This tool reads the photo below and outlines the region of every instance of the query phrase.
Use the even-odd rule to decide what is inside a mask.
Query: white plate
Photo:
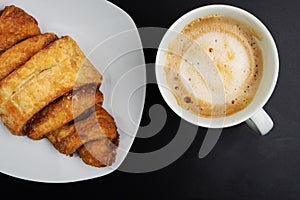
[[[120,135],[120,146],[118,150],[116,162],[110,167],[98,168],[84,164],[78,156],[69,157],[59,153],[46,139],[38,141],[31,140],[27,137],[13,136],[9,132],[1,123],[0,128],[0,172],[23,179],[41,182],[71,182],[89,179],[99,177],[110,173],[117,169],[125,158],[134,140],[140,121],[144,104],[145,96],[146,75],[143,51],[139,35],[133,20],[122,10],[109,2],[102,0],[53,0],[49,1],[33,0],[8,0],[0,4],[1,11],[5,5],[15,5],[23,9],[36,18],[41,28],[42,32],[55,32],[58,36],[69,35],[75,39],[81,48],[91,61],[103,75],[104,79],[100,89],[104,94],[104,108],[112,114],[116,121]]]

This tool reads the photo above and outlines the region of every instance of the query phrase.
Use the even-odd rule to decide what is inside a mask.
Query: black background
[[[63,191],[70,199],[82,194],[85,198],[90,195],[100,198],[118,197],[118,199],[132,197],[143,199],[149,198],[154,199],[300,199],[300,109],[298,105],[300,101],[299,83],[300,85],[300,27],[299,23],[300,15],[300,2],[295,0],[275,1],[258,0],[240,1],[233,0],[223,1],[183,0],[153,0],[149,1],[135,0],[112,0],[112,2],[127,12],[133,19],[138,27],[159,27],[168,28],[174,21],[187,12],[200,6],[217,3],[233,5],[246,9],[259,18],[268,27],[276,42],[280,56],[280,73],[277,86],[265,109],[273,118],[275,125],[272,131],[267,135],[262,137],[256,134],[244,123],[231,128],[224,129],[218,142],[211,153],[203,159],[198,159],[198,153],[207,129],[203,128],[198,129],[197,137],[187,151],[177,161],[166,167],[157,171],[139,174],[116,171],[106,176],[90,180],[65,184],[51,184],[31,182],[0,174],[0,192],[10,192],[10,195],[28,193],[32,195],[41,192],[41,198],[49,197],[58,198]],[[168,115],[168,122],[161,132],[150,139],[136,139],[131,150],[135,152],[146,152],[160,148],[172,140],[176,132],[176,125],[180,120],[167,106],[163,100],[156,85],[150,83],[147,87],[146,103],[142,120],[142,125],[147,125],[150,121],[148,114],[149,108],[154,104],[160,104],[164,106]],[[147,63],[155,63],[156,49],[145,49],[145,56]]]

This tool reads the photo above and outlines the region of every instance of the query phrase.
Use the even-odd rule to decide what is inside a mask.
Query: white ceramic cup
[[[264,111],[263,106],[267,103],[273,92],[278,78],[279,68],[279,61],[278,52],[273,37],[263,23],[255,17],[255,16],[244,10],[236,7],[225,5],[210,5],[198,8],[191,11],[181,17],[168,29],[161,42],[157,54],[155,71],[156,69],[156,76],[159,89],[166,102],[175,113],[187,121],[199,126],[210,128],[224,128],[236,125],[245,122],[256,131],[262,135],[266,134],[273,128],[273,122],[269,115]],[[215,14],[217,14],[234,18],[241,21],[255,29],[262,37],[261,41],[257,40],[257,42],[261,48],[263,55],[263,61],[264,65],[262,78],[258,89],[255,96],[249,105],[242,110],[232,115],[221,118],[206,118],[198,116],[185,110],[178,105],[174,96],[168,87],[164,70],[166,55],[170,42],[174,40],[178,33],[182,31],[184,27],[194,20],[203,17]]]

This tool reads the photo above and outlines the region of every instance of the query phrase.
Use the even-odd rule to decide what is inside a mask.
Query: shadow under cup
[[[209,128],[223,128],[233,126],[248,120],[258,112],[262,110],[263,107],[271,96],[274,90],[277,81],[279,69],[279,61],[277,49],[273,37],[264,24],[253,15],[246,11],[236,7],[225,5],[210,5],[208,6],[201,7],[191,11],[180,18],[171,26],[161,41],[157,54],[156,61],[156,76],[159,89],[166,102],[175,113],[187,121],[196,125]],[[196,19],[211,15],[217,15],[215,14],[237,19],[253,28],[262,36],[262,41],[257,40],[257,44],[260,46],[263,56],[263,72],[260,83],[255,96],[249,105],[244,109],[229,116],[217,118],[205,118],[194,114],[185,110],[178,105],[174,96],[168,86],[166,79],[166,75],[164,71],[164,67],[166,59],[166,55],[170,42],[174,40],[177,35],[183,30],[185,26]]]

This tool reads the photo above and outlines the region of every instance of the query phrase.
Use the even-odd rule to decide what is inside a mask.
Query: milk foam
[[[250,68],[250,64],[248,55],[243,45],[234,37],[227,34],[214,32],[204,34],[198,38],[195,42],[183,56],[186,59],[182,59],[179,72],[185,80],[189,80],[189,90],[195,94],[195,97],[207,102],[213,101],[214,104],[222,104],[227,103],[233,99],[241,93],[240,89],[244,84],[249,76]],[[227,98],[224,98],[225,94]]]
[[[262,73],[262,56],[260,48],[256,43],[255,35],[252,34],[254,30],[247,30],[248,27],[243,25],[232,19],[219,16],[212,16],[210,17],[196,20],[187,26],[170,45],[165,68],[168,83],[173,91],[179,105],[186,109],[199,115],[209,117],[211,116],[218,117],[232,114],[246,107],[254,97],[260,81]]]

